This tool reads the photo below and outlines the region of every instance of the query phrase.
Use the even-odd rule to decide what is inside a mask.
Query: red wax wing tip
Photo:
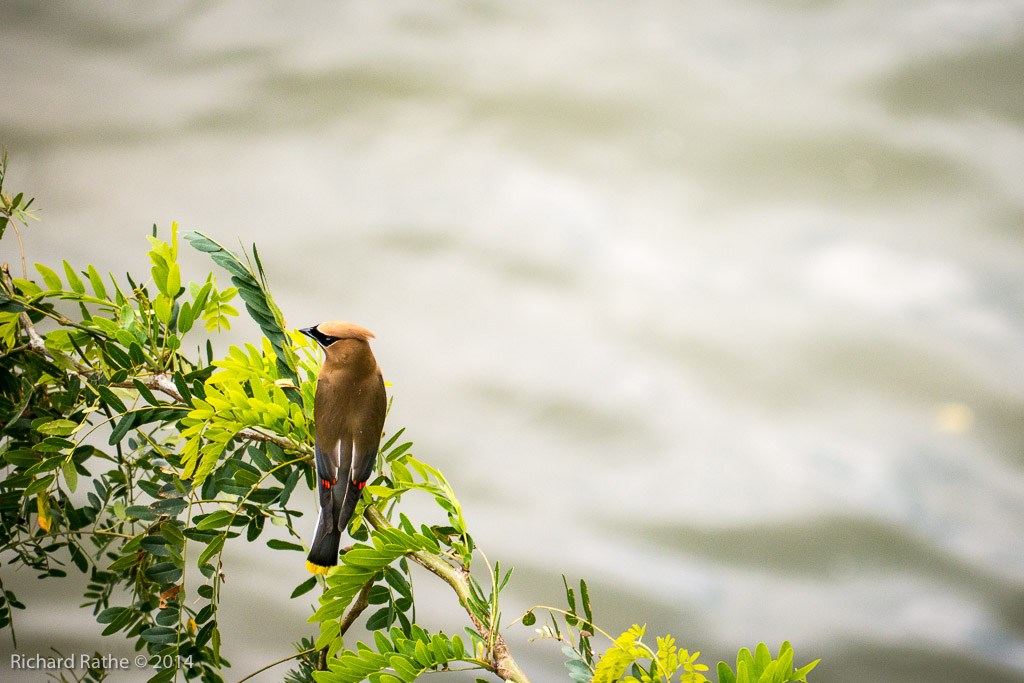
[[[356,481],[351,482],[357,486],[358,490],[362,490],[366,484],[365,480],[361,482]]]

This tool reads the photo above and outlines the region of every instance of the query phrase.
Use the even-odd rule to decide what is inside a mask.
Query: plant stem
[[[315,651],[311,648],[311,649],[299,652],[271,663],[238,680],[238,683],[243,683],[251,679],[261,673],[280,664],[287,662]]]
[[[529,680],[516,663],[500,633],[491,633],[489,628],[475,616],[470,608],[471,594],[468,569],[454,567],[436,555],[422,551],[408,553],[408,557],[449,584],[456,593],[460,603],[466,611],[476,629],[486,642],[492,642],[490,665],[494,673],[504,680],[516,683],[529,683]],[[375,505],[367,505],[364,514],[369,523],[377,530],[394,528]]]
[[[340,622],[339,636],[343,636],[352,625],[358,617],[369,605],[369,596],[375,581],[372,579],[366,582]],[[328,669],[327,662],[328,651],[330,646],[328,645],[321,649],[319,653],[317,670],[324,671]]]

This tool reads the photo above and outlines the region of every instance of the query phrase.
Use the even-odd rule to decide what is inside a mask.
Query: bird
[[[382,374],[368,342],[374,335],[364,328],[350,322],[331,321],[298,330],[323,347],[325,357],[317,379],[314,406],[315,440],[315,462],[320,513],[306,564],[307,571],[316,574],[326,574],[331,567],[338,564],[340,541],[375,464],[387,410],[387,398]]]

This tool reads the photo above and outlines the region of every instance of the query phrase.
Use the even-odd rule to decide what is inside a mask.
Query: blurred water
[[[1014,1],[585,3],[355,2],[300,7],[284,2],[44,3],[7,1],[0,10],[0,61],[5,67],[0,137],[13,157],[12,186],[36,195],[44,221],[25,236],[30,261],[89,263],[118,272],[144,269],[145,234],[155,221],[258,244],[279,303],[295,326],[342,317],[367,325],[396,401],[388,429],[406,425],[420,457],[443,468],[462,497],[479,545],[517,571],[506,614],[559,599],[560,573],[589,579],[600,624],[610,631],[647,621],[650,633],[671,632],[710,665],[745,645],[793,640],[799,661],[825,657],[812,681],[1024,681],[1024,87],[1024,2]],[[287,601],[302,566],[259,545],[249,552],[250,571],[229,577],[232,676],[240,677],[288,652],[286,641],[306,633],[307,606]],[[112,649],[85,615],[56,643],[52,616],[37,613],[19,623],[20,651]],[[517,627],[508,637],[534,680],[563,680],[557,647],[524,643],[530,630]],[[436,628],[462,628],[444,593],[425,591]],[[211,267],[202,254],[187,252],[186,273],[198,278]],[[222,344],[253,338],[255,326],[241,324]],[[78,602],[71,581],[66,596],[34,596],[31,601]],[[2,259],[15,260],[14,241],[7,239]]]

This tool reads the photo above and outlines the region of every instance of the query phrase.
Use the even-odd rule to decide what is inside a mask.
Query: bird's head
[[[316,341],[320,346],[326,349],[338,340],[349,339],[365,341],[369,338],[374,338],[373,333],[358,325],[343,321],[329,321],[307,328],[299,329],[301,333]]]

